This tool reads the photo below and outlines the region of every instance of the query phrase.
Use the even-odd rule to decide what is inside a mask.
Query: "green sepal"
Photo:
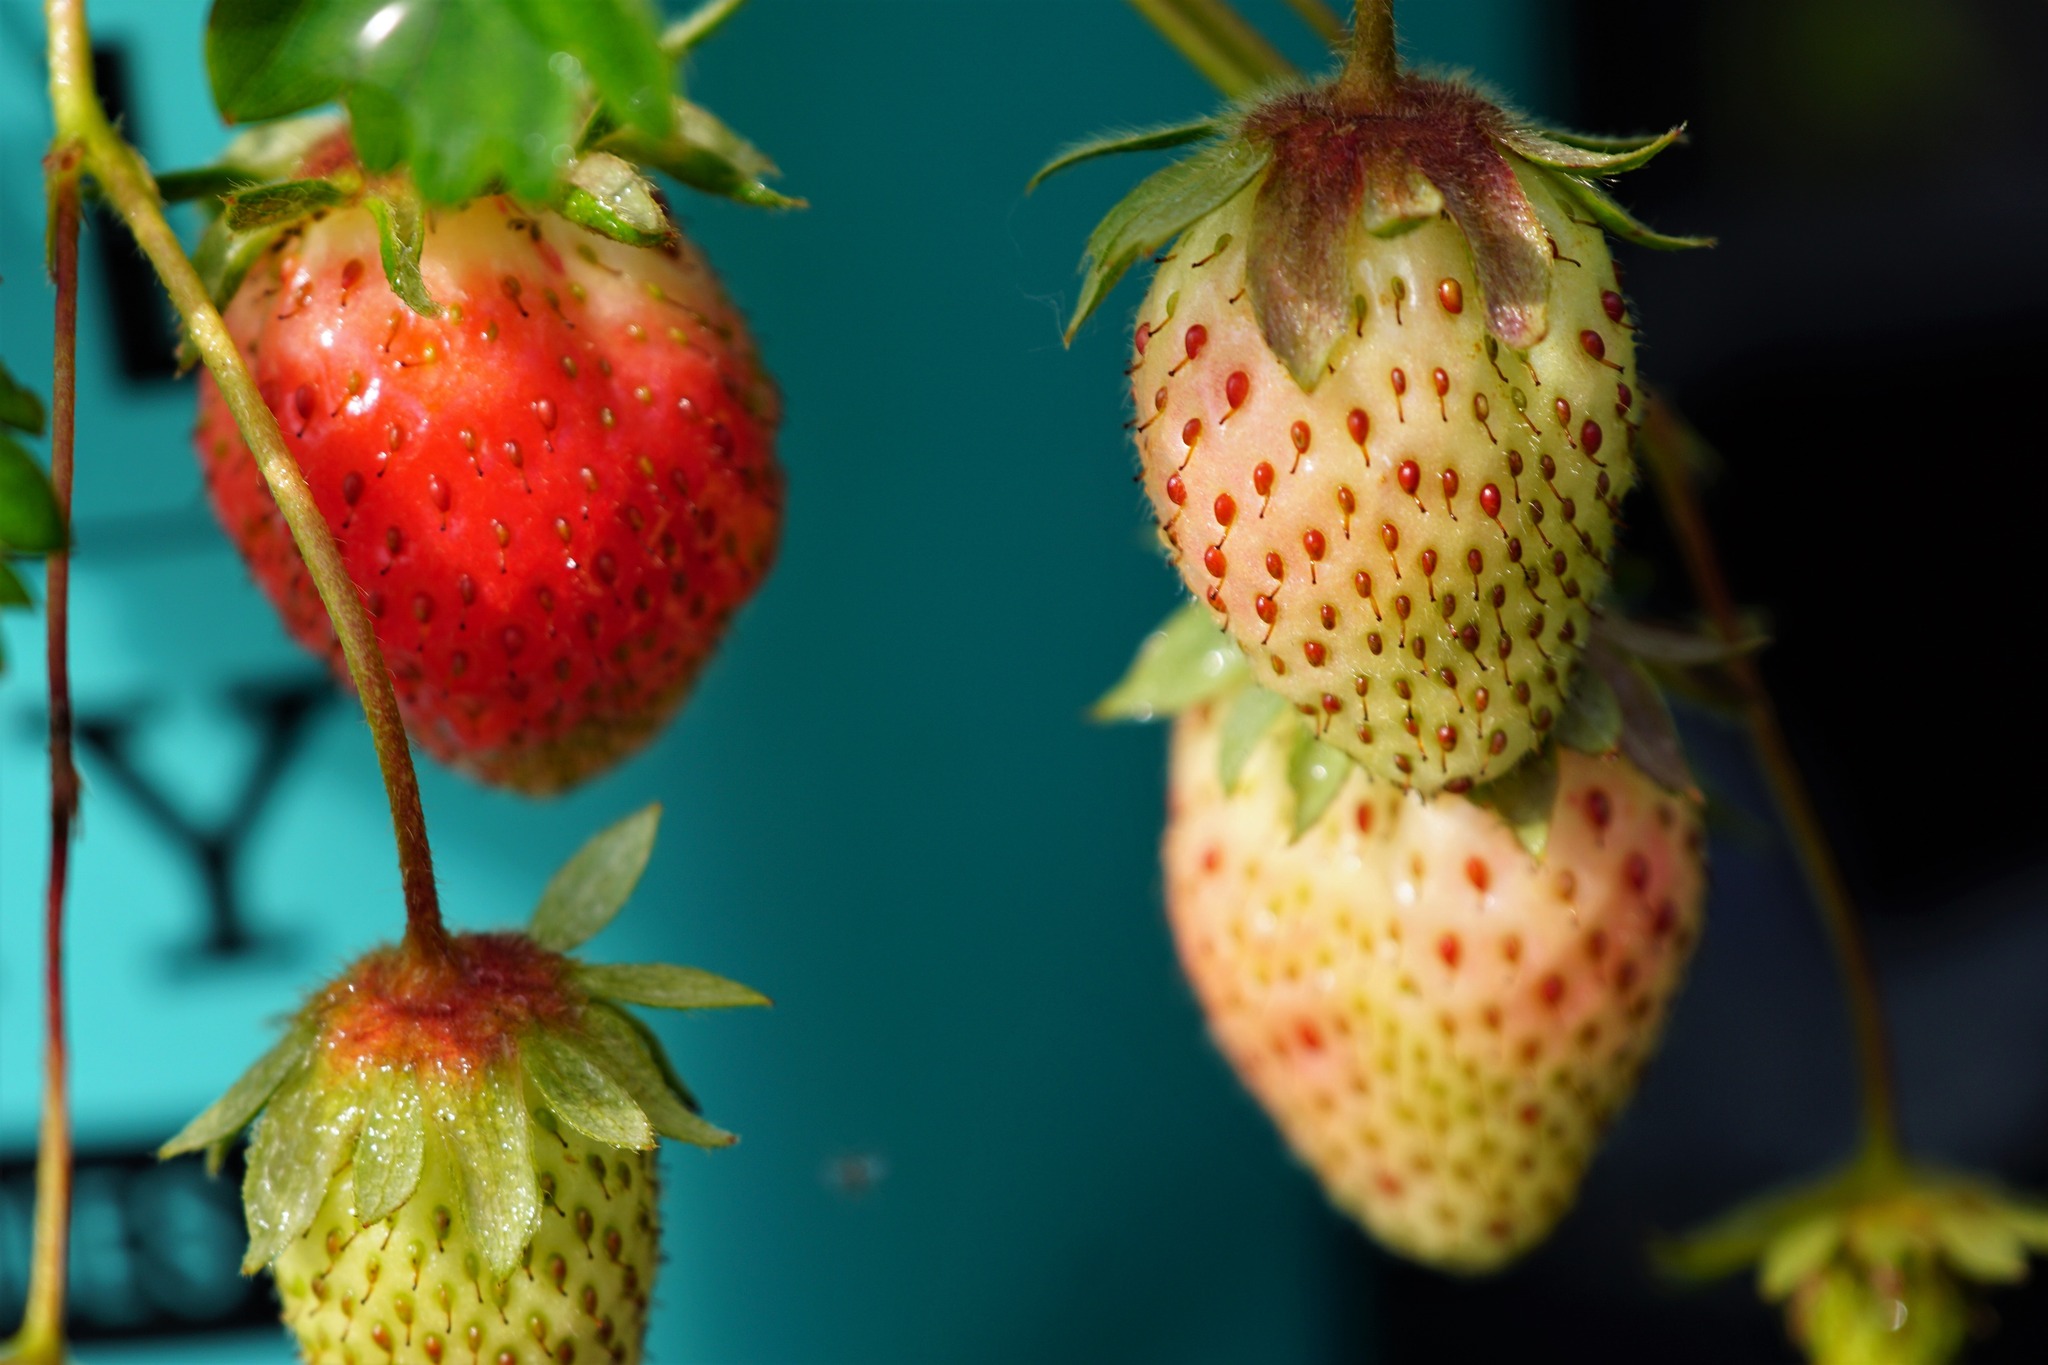
[[[583,227],[620,242],[637,247],[657,246],[675,234],[649,183],[630,163],[608,153],[594,152],[577,159],[557,206],[562,216]]]
[[[673,60],[663,48],[653,6],[643,0],[513,0],[509,8],[521,13],[552,53],[550,63],[564,54],[577,60],[614,123],[637,128],[656,138],[668,135],[673,126],[672,94]]]
[[[1267,345],[1303,392],[1312,392],[1321,381],[1334,348],[1353,330],[1357,295],[1350,251],[1365,195],[1366,165],[1353,149],[1312,139],[1287,139],[1285,154],[1255,193],[1245,249],[1245,287],[1255,319]]]
[[[31,435],[40,435],[44,429],[46,418],[44,407],[38,395],[15,380],[4,364],[0,362],[0,426],[13,428]]]
[[[755,146],[706,109],[679,98],[675,102],[675,125],[668,136],[656,139],[632,128],[614,130],[599,141],[598,148],[660,171],[693,188],[752,206],[774,209],[806,208],[806,200],[781,194],[765,184],[763,179],[779,174],[773,162]]]
[[[250,184],[252,178],[246,169],[224,163],[161,173],[155,177],[159,198],[166,204],[223,199]]]
[[[770,1005],[769,998],[744,985],[694,967],[658,963],[576,964],[573,980],[592,996],[653,1007],[680,1010]]]
[[[1090,716],[1097,721],[1135,720],[1146,721],[1176,714],[1241,683],[1249,672],[1242,655],[1203,603],[1190,602],[1175,611],[1143,643],[1123,678],[1091,708]]]
[[[242,1265],[243,1274],[252,1274],[275,1259],[289,1244],[309,1229],[333,1179],[352,1148],[363,1113],[352,1090],[334,1085],[315,1054],[306,1056],[275,1090],[256,1124],[249,1147],[243,1189],[243,1204],[250,1240]]]
[[[1364,164],[1363,193],[1359,210],[1360,223],[1368,234],[1383,239],[1395,238],[1440,217],[1446,204],[1442,193],[1428,176],[1404,157],[1381,157]]]
[[[1231,126],[1228,120],[1213,115],[1185,123],[1155,126],[1139,130],[1112,132],[1076,142],[1060,150],[1032,176],[1025,187],[1027,195],[1053,175],[1081,163],[1106,156],[1172,148],[1219,135]]]
[[[421,1092],[412,1074],[394,1066],[373,1073],[363,1085],[363,1125],[356,1143],[352,1168],[356,1217],[362,1226],[369,1226],[394,1212],[409,1200],[419,1184],[427,1136]]]
[[[612,1077],[627,1090],[658,1134],[703,1147],[729,1146],[737,1141],[736,1136],[702,1119],[695,1111],[695,1100],[678,1083],[672,1083],[665,1062],[650,1049],[644,1027],[622,1011],[599,1002],[588,1006],[581,1021],[587,1043]]]
[[[1596,668],[1582,667],[1577,669],[1552,735],[1557,744],[1591,755],[1603,755],[1615,751],[1622,738],[1624,717],[1620,702],[1607,678]]]
[[[1509,147],[1527,160],[1547,168],[1583,176],[1607,176],[1638,169],[1684,136],[1684,124],[1660,134],[1636,138],[1601,138],[1531,127],[1509,129],[1502,137]]]
[[[230,1088],[156,1151],[159,1159],[167,1159],[232,1140],[254,1119],[289,1075],[309,1061],[317,1034],[310,1024],[295,1021],[281,1039],[239,1077]]]
[[[63,518],[47,473],[29,452],[4,432],[0,432],[0,552],[45,555],[66,549],[68,541]]]
[[[27,586],[15,571],[3,561],[0,561],[0,608],[33,606],[34,600]]]
[[[647,1116],[624,1086],[608,1072],[599,1056],[580,1038],[544,1027],[531,1030],[521,1040],[520,1051],[526,1073],[549,1108],[564,1123],[596,1141],[620,1148],[643,1150],[656,1146],[654,1131]]]
[[[1699,792],[1684,753],[1683,744],[1658,682],[1642,663],[1613,646],[1611,639],[1597,630],[1583,660],[1583,673],[1596,675],[1606,684],[1619,716],[1618,744],[1622,752],[1652,779],[1669,791],[1698,798]]]
[[[1281,714],[1289,708],[1286,699],[1266,688],[1253,686],[1246,688],[1230,702],[1219,728],[1218,769],[1221,784],[1226,795],[1234,792],[1246,766]]]
[[[488,1267],[496,1275],[510,1274],[519,1264],[539,1225],[541,1208],[531,1142],[529,1110],[517,1070],[502,1061],[464,1075],[428,1077],[423,1087],[433,1124],[454,1160],[462,1213]]]
[[[1609,195],[1588,181],[1575,175],[1552,172],[1549,180],[1609,235],[1638,246],[1662,250],[1679,250],[1715,246],[1715,238],[1696,236],[1677,236],[1658,232],[1634,217]]]
[[[660,803],[652,803],[592,837],[551,879],[533,913],[529,933],[537,944],[554,952],[569,952],[597,934],[616,916],[644,873],[656,838],[661,811]]]
[[[746,0],[709,0],[690,13],[672,23],[662,32],[660,42],[663,52],[672,60],[681,59],[706,40],[742,7]]]
[[[1825,1268],[1841,1247],[1843,1230],[1837,1218],[1821,1213],[1794,1223],[1769,1242],[1758,1261],[1758,1292],[1767,1300],[1777,1302],[1785,1300],[1807,1279]]]
[[[1715,665],[1758,652],[1772,643],[1768,634],[1754,622],[1745,622],[1746,633],[1732,641],[1714,632],[1685,630],[1642,622],[1610,613],[1596,620],[1595,634],[1626,654],[1648,663],[1690,668]]]
[[[639,1038],[667,1088],[680,1098],[693,1115],[701,1112],[702,1106],[694,1092],[677,1070],[660,1038],[646,1022],[630,1011],[599,1000],[593,1000],[588,1009],[615,1014],[626,1023]]]
[[[1342,751],[1319,740],[1308,726],[1302,726],[1290,751],[1287,767],[1287,780],[1294,799],[1293,838],[1298,840],[1329,808],[1343,788],[1354,766],[1354,761]]]
[[[1553,747],[1526,756],[1507,772],[1471,789],[1468,799],[1495,812],[1509,827],[1532,858],[1541,859],[1545,853],[1561,775]]]
[[[1122,276],[1141,258],[1157,249],[1250,184],[1272,159],[1271,146],[1232,137],[1201,149],[1189,157],[1152,173],[1111,209],[1092,232],[1084,249],[1084,277],[1080,297],[1064,334],[1069,342]]]
[[[239,290],[248,274],[284,233],[285,228],[275,227],[247,233],[235,232],[227,226],[224,217],[216,216],[202,233],[193,256],[194,266],[216,309],[224,310]],[[181,348],[180,362],[187,367],[197,362],[198,356],[187,337]]]
[[[266,228],[288,228],[321,211],[349,202],[358,188],[327,178],[291,180],[241,190],[226,198],[224,216],[228,227],[235,232],[248,232]]]
[[[392,291],[416,313],[425,317],[438,317],[442,310],[427,291],[421,271],[426,229],[424,212],[417,198],[409,192],[394,190],[369,197],[364,203],[378,229],[381,265]]]

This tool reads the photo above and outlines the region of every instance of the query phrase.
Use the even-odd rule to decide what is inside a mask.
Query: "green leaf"
[[[47,474],[30,453],[4,432],[0,432],[0,550],[24,554],[47,554],[63,550],[68,545],[63,519]]]
[[[1309,728],[1303,726],[1291,752],[1288,765],[1288,781],[1295,798],[1293,837],[1298,840],[1333,803],[1348,779],[1354,764],[1348,755],[1316,738]]]
[[[365,204],[377,227],[381,262],[387,281],[395,294],[417,314],[427,317],[439,317],[441,309],[428,292],[420,268],[425,236],[424,214],[416,198],[409,194],[373,195]]]
[[[1553,749],[1548,748],[1525,757],[1510,770],[1471,790],[1470,800],[1494,811],[1508,824],[1531,857],[1541,858],[1545,851],[1559,780],[1559,770]]]
[[[309,1059],[314,1043],[314,1030],[297,1022],[222,1095],[157,1150],[158,1159],[167,1159],[208,1147],[218,1141],[229,1140],[241,1132],[270,1099],[284,1080]]]
[[[13,569],[3,561],[0,561],[0,608],[33,606],[34,600],[27,586]]]
[[[419,1088],[410,1072],[390,1067],[370,1077],[366,1086],[363,1127],[356,1143],[352,1168],[356,1215],[360,1225],[367,1226],[389,1216],[409,1200],[419,1183],[424,1158],[426,1121]]]
[[[622,907],[643,874],[654,845],[661,812],[660,804],[652,803],[594,836],[556,873],[544,891],[531,921],[531,936],[541,947],[564,953],[579,946],[603,929]]]
[[[1613,751],[1621,740],[1624,722],[1622,706],[1612,686],[1597,668],[1581,666],[1576,673],[1553,735],[1557,743],[1587,754],[1602,755]]]
[[[1125,273],[1142,257],[1154,251],[1250,184],[1271,160],[1270,146],[1232,139],[1203,148],[1190,157],[1152,173],[1106,214],[1090,236],[1084,250],[1084,277],[1080,298],[1064,334],[1068,342]]]
[[[304,220],[320,210],[347,202],[354,191],[327,178],[293,180],[244,190],[227,199],[225,220],[231,230],[243,232],[272,227],[287,227]]]
[[[1589,182],[1573,175],[1552,173],[1549,180],[1609,234],[1634,245],[1663,250],[1677,250],[1714,246],[1715,239],[1708,237],[1680,237],[1657,232],[1633,217],[1610,196]]]
[[[244,1208],[250,1239],[241,1269],[249,1275],[267,1265],[293,1241],[308,1230],[354,1140],[362,1115],[348,1091],[332,1088],[317,1072],[318,1061],[309,1058],[276,1090],[257,1123],[250,1145],[243,1189]]]
[[[541,1209],[531,1145],[531,1120],[519,1078],[512,1067],[500,1063],[466,1075],[433,1077],[424,1088],[436,1131],[441,1134],[454,1158],[462,1212],[488,1269],[500,1277],[516,1269],[539,1224]]]
[[[650,183],[629,162],[605,152],[592,152],[579,159],[570,171],[570,180],[558,207],[564,218],[625,244],[642,247],[655,246],[667,240],[673,231]]]
[[[805,207],[805,201],[772,191],[762,180],[777,173],[773,163],[761,151],[708,111],[683,99],[675,100],[675,128],[667,138],[651,138],[636,129],[622,129],[606,135],[598,146],[633,162],[652,167],[695,189],[758,207],[784,209]]]
[[[586,1010],[582,1022],[589,1045],[611,1076],[621,1083],[644,1112],[656,1133],[704,1147],[729,1146],[738,1139],[698,1116],[688,1092],[672,1085],[665,1074],[665,1065],[654,1057],[637,1022],[609,1006],[595,1003]]]
[[[0,426],[10,427],[34,435],[41,435],[45,424],[45,414],[42,402],[36,394],[18,383],[8,371],[4,364],[0,362]]]
[[[653,8],[644,0],[509,0],[508,5],[552,51],[551,66],[565,54],[578,62],[616,123],[636,127],[654,137],[666,136],[672,125],[672,63],[661,44]]]
[[[634,5],[618,0],[301,0],[216,0],[207,30],[206,56],[217,105],[231,123],[273,118],[341,100],[360,112],[359,91],[372,89],[377,108],[396,118],[393,133],[417,182],[429,204],[458,204],[497,184],[534,203],[551,200],[559,151],[572,147],[593,88],[626,99],[620,113],[639,118],[643,74],[660,60],[656,42],[651,22],[633,24]],[[590,31],[564,48],[555,38],[586,23]]]
[[[1683,136],[1683,124],[1658,135],[1638,138],[1588,138],[1580,135],[1533,128],[1513,128],[1503,138],[1512,149],[1526,159],[1547,168],[1584,175],[1606,176],[1634,170],[1644,165]]]
[[[680,59],[707,39],[744,4],[746,0],[708,0],[690,14],[668,26],[661,35],[662,51],[672,59]]]
[[[1178,124],[1156,126],[1140,130],[1112,132],[1076,142],[1062,149],[1033,175],[1026,186],[1027,195],[1053,175],[1078,164],[1105,156],[1171,148],[1218,135],[1229,126],[1226,120],[1212,116]]]
[[[559,1120],[596,1141],[620,1148],[647,1149],[657,1145],[650,1121],[625,1087],[606,1070],[600,1059],[580,1040],[540,1026],[527,1032],[521,1040],[521,1056],[528,1076]]]
[[[574,981],[590,995],[658,1008],[694,1009],[771,1005],[769,998],[741,984],[698,968],[664,963],[635,963],[627,964],[576,964]]]
[[[1230,704],[1220,726],[1218,759],[1221,784],[1226,794],[1233,793],[1249,760],[1287,706],[1286,699],[1264,687],[1245,688]]]
[[[1145,640],[1123,678],[1092,707],[1090,715],[1098,721],[1127,720],[1147,721],[1177,713],[1241,683],[1249,671],[1241,653],[1215,621],[1213,613],[1201,602],[1190,602],[1181,607]]]

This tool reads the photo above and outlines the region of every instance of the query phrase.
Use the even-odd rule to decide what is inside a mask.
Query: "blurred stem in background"
[[[68,666],[69,553],[61,549],[45,558],[45,605],[50,785],[50,844],[45,916],[45,1000],[44,1093],[38,1140],[32,1260],[22,1323],[6,1357],[17,1365],[55,1365],[63,1359],[73,1158],[66,1041],[63,937],[70,849],[80,787],[73,759],[73,731]],[[59,142],[47,161],[49,264],[55,287],[50,481],[69,543],[75,449],[76,339],[80,197],[78,149]]]
[[[1785,738],[1773,702],[1753,658],[1737,654],[1726,667],[1742,695],[1746,725],[1833,948],[1842,976],[1859,1061],[1862,1113],[1858,1164],[1875,1175],[1890,1175],[1903,1169],[1888,1037],[1878,990],[1860,921],[1837,860]],[[1128,0],[1169,43],[1233,100],[1297,72],[1226,0]],[[1745,636],[1684,457],[1687,442],[1698,440],[1662,401],[1653,405],[1641,443],[1667,519],[1681,545],[1694,592],[1717,632],[1733,644]],[[1343,82],[1364,93],[1381,88],[1395,60],[1392,0],[1358,0]],[[1321,35],[1327,26],[1313,17],[1321,0],[1287,0]]]

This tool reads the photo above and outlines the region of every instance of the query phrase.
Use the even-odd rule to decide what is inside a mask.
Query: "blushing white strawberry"
[[[1534,859],[1499,814],[1462,796],[1423,797],[1354,769],[1331,805],[1297,840],[1287,744],[1270,734],[1254,748],[1228,793],[1221,764],[1225,703],[1209,700],[1176,721],[1164,856],[1167,905],[1179,954],[1219,1047],[1335,1203],[1396,1252],[1462,1273],[1492,1270],[1537,1243],[1570,1205],[1599,1136],[1635,1087],[1699,931],[1704,887],[1698,812],[1623,759],[1563,751],[1545,854]]]
[[[1266,342],[1252,307],[1246,275],[1258,193],[1250,187],[1185,231],[1141,306],[1133,382],[1142,477],[1172,558],[1191,591],[1211,604],[1257,667],[1261,681],[1315,717],[1325,737],[1383,777],[1427,790],[1508,770],[1539,742],[1556,717],[1588,623],[1589,603],[1604,589],[1620,501],[1634,481],[1629,448],[1635,377],[1632,331],[1603,239],[1531,176],[1527,197],[1556,248],[1547,332],[1522,352],[1504,347],[1490,334],[1465,235],[1451,218],[1438,218],[1388,241],[1360,237],[1347,266],[1358,319],[1329,353],[1321,381],[1305,390]]]

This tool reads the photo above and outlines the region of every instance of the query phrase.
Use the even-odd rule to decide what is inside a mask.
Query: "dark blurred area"
[[[2024,661],[2042,569],[2031,401],[2048,301],[2047,100],[2048,6],[2002,0],[1573,0],[1561,48],[1574,67],[1553,115],[1587,131],[1630,132],[1688,122],[1693,140],[1620,185],[1621,198],[1654,227],[1719,237],[1717,250],[1674,255],[1619,249],[1643,335],[1642,373],[1696,425],[1723,457],[1707,499],[1735,592],[1759,611],[1772,638],[1763,666],[1869,923],[1894,1027],[1909,1140],[1929,1160],[1977,1166],[2025,1188],[2048,1188],[2048,1112],[2040,1076],[2048,868],[2035,773],[2048,758],[2048,732],[2031,718]],[[1739,733],[1695,715],[1688,734],[1709,787],[1734,813],[1716,840],[1714,919],[1662,1056],[1557,1238],[1504,1279],[1464,1284],[1394,1263],[1336,1227],[1331,1241],[1380,1287],[1382,1357],[1396,1362],[1514,1360],[1761,1362],[1796,1360],[1777,1320],[1741,1281],[1700,1293],[1658,1284],[1645,1242],[1841,1158],[1855,1135],[1847,1040],[1826,951]],[[2048,1360],[2048,1286],[1990,1294],[1971,1362]],[[1647,491],[1637,493],[1630,537],[1647,570],[1637,606],[1673,620],[1692,612],[1683,572]]]

